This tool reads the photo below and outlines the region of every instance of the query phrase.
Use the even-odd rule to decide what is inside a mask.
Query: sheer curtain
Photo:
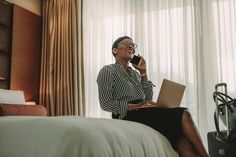
[[[138,53],[144,56],[147,61],[149,78],[156,85],[154,99],[156,99],[163,78],[167,78],[187,85],[182,106],[187,106],[190,110],[206,144],[206,133],[211,130],[215,130],[213,119],[213,114],[215,107],[212,97],[215,84],[221,82],[226,82],[228,85],[228,91],[231,96],[236,96],[236,0],[86,0],[83,4],[83,23],[85,62],[85,83],[87,116],[98,117],[109,117],[110,115],[105,112],[101,111],[99,104],[96,80],[97,74],[103,65],[114,63],[114,59],[111,52],[111,46],[113,41],[118,37],[122,35],[130,35],[138,45]]]
[[[199,2],[201,18],[199,23],[201,23],[201,28],[199,32],[199,47],[198,51],[199,55],[198,59],[199,67],[197,72],[200,76],[198,81],[200,90],[199,95],[199,101],[201,102],[198,107],[199,109],[199,123],[202,135],[206,136],[207,131],[211,130],[215,130],[213,119],[213,114],[215,109],[215,105],[213,101],[212,94],[216,83],[223,82],[227,83],[228,87],[228,94],[236,98],[236,0],[203,0]]]
[[[89,117],[111,117],[108,113],[101,111],[98,99],[98,93],[96,81],[96,78],[100,69],[105,65],[110,64],[115,62],[111,50],[111,46],[113,41],[120,36],[127,35],[133,38],[138,45],[137,52],[146,59],[149,79],[157,86],[154,89],[154,101],[156,100],[162,81],[165,78],[170,79],[183,84],[186,84],[186,91],[182,102],[182,106],[187,106],[191,111],[195,121],[197,121],[197,87],[195,39],[195,20],[194,15],[195,13],[193,0],[87,0],[83,2],[83,34],[85,74],[86,115]]]

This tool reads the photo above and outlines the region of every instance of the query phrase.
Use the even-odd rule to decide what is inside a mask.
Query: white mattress
[[[51,117],[33,117],[13,116],[11,117],[0,117],[0,156],[3,157],[178,157],[178,155],[172,148],[168,140],[155,130],[147,126],[138,123],[120,120],[106,119],[87,118],[75,116]]]

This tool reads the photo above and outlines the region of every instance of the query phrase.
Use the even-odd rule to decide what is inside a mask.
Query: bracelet
[[[139,76],[143,77],[147,75],[148,74],[144,73]]]

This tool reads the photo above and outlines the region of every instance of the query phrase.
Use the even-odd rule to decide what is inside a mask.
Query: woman
[[[112,46],[112,52],[117,63],[104,66],[100,71],[97,79],[99,94],[99,99],[102,110],[112,112],[112,118],[134,121],[150,126],[158,131],[168,138],[174,149],[178,151],[181,157],[209,157],[203,145],[198,132],[195,126],[190,114],[186,108],[157,108],[155,103],[151,101],[153,94],[153,83],[147,79],[146,64],[144,59],[142,56],[139,64],[132,66],[137,70],[133,70],[129,65],[130,60],[132,59],[135,52],[136,45],[130,37],[126,36],[122,36],[115,41]]]

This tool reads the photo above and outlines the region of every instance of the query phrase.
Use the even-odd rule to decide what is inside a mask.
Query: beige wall
[[[9,1],[11,3],[17,4],[17,5],[21,6],[21,7],[26,9],[38,15],[41,15],[41,0],[6,0]]]

